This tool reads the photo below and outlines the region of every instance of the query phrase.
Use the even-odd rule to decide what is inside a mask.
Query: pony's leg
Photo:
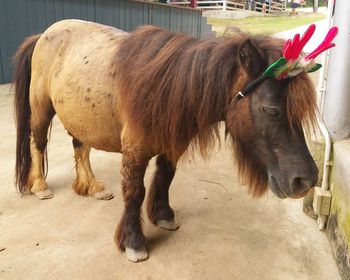
[[[89,157],[91,148],[85,145],[78,140],[73,137],[73,144],[75,156],[76,166],[75,164],[77,176],[72,186],[76,193],[80,195],[88,195],[93,197],[97,199],[105,200],[109,200],[113,198],[114,194],[105,189],[104,185],[96,180],[91,168]]]
[[[123,151],[122,169],[121,173],[123,177],[122,182],[122,190],[125,206],[124,212],[121,220],[117,228],[115,236],[115,241],[119,249],[126,251],[127,258],[131,261],[138,262],[148,259],[148,253],[145,246],[145,237],[142,230],[142,226],[140,209],[145,195],[145,189],[143,180],[145,172],[149,159],[139,157],[135,152],[127,152]]]
[[[40,99],[40,102],[37,97],[36,102],[41,104],[38,109],[32,108],[30,123],[31,133],[30,141],[31,163],[30,169],[28,177],[27,185],[31,193],[34,193],[38,199],[48,199],[53,197],[53,192],[49,189],[45,179],[44,170],[45,163],[44,162],[44,154],[46,149],[47,143],[47,136],[48,130],[55,112],[52,106],[51,101],[46,98]]]
[[[156,161],[157,167],[148,195],[147,208],[148,217],[153,224],[165,229],[170,230],[176,230],[180,227],[175,220],[174,210],[169,206],[169,188],[175,174],[176,169],[174,164],[163,154],[158,156]]]

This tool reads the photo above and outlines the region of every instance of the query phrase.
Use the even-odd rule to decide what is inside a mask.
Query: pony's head
[[[307,74],[307,69],[319,69],[312,60],[304,69],[300,64],[300,60],[305,57],[299,57],[302,47],[297,55],[294,54],[294,61],[289,61],[284,57],[282,57],[283,62],[276,66],[275,63],[281,57],[284,42],[270,37],[258,37],[245,40],[241,45],[239,52],[239,57],[242,71],[241,75],[246,77],[244,86],[240,89],[234,88],[228,108],[226,118],[227,133],[232,137],[236,160],[241,177],[248,183],[251,193],[256,196],[263,194],[269,187],[274,194],[281,198],[298,198],[304,196],[317,182],[318,170],[306,144],[303,127],[308,124],[312,127],[316,119],[316,100],[314,87]],[[267,67],[273,63],[274,67]],[[238,89],[242,91],[237,94]]]
[[[303,123],[309,121],[313,122],[315,118],[316,103],[313,86],[307,75],[303,74],[290,81],[267,80],[249,95],[237,101],[233,101],[229,106],[227,116],[227,130],[233,141],[239,172],[247,182],[253,195],[259,196],[264,193],[268,186],[279,197],[301,197],[312,187],[316,184],[318,172],[316,165],[310,154],[306,144],[302,127]]]

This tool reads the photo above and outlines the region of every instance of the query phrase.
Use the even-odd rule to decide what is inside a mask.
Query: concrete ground
[[[231,158],[231,152],[227,148],[213,152],[210,161],[206,162],[199,158],[181,163],[171,189],[171,200],[181,226],[177,232],[168,232],[150,225],[146,217],[144,225],[150,256],[148,261],[136,264],[129,262],[124,255],[115,248],[113,237],[116,225],[122,213],[123,205],[120,187],[120,155],[93,151],[91,161],[97,177],[116,193],[116,197],[110,201],[101,201],[76,195],[69,186],[75,180],[72,141],[56,118],[49,147],[49,172],[47,180],[56,197],[50,200],[40,201],[33,196],[19,196],[14,187],[15,132],[12,107],[13,99],[7,86],[0,86],[0,149],[0,279],[76,279],[109,279],[136,280],[177,279],[186,280],[207,279],[282,280],[295,279],[340,280],[325,234],[319,231],[315,221],[302,214],[302,200],[281,200],[270,193],[260,199],[253,199],[247,195],[245,186],[240,185]],[[145,182],[149,185],[151,173],[148,171]],[[150,171],[154,168],[151,162]]]

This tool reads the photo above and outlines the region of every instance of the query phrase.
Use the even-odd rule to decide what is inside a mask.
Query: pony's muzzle
[[[292,194],[288,196],[292,198],[300,198],[305,196],[309,190],[315,186],[317,181],[317,178],[316,181],[299,177],[295,177],[292,181],[290,185],[292,190]]]
[[[314,186],[316,182],[312,179],[299,177],[294,177],[296,178],[293,178],[290,184],[291,188],[293,193],[304,192],[308,190]]]
[[[292,176],[289,181],[290,191],[291,189],[291,194],[287,196],[293,198],[299,198],[305,196],[310,189],[314,187],[317,183],[318,179],[318,170],[315,164],[314,164],[310,171],[302,176]]]
[[[287,174],[286,173],[284,177],[281,172],[277,172],[281,170],[276,169],[271,173],[269,173],[269,185],[272,192],[277,196],[282,199],[287,197],[297,199],[305,196],[309,190],[315,186],[317,182],[318,178],[318,170],[315,164],[306,172],[297,172],[297,171],[293,174]]]

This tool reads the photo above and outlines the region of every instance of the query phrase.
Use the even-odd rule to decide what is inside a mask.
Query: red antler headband
[[[283,48],[283,57],[282,57],[268,67],[260,77],[249,84],[243,91],[238,93],[238,96],[244,97],[248,93],[258,85],[268,78],[272,77],[278,80],[295,77],[303,71],[310,73],[318,70],[322,65],[315,62],[315,58],[323,52],[335,46],[335,45],[332,41],[338,33],[338,28],[334,26],[328,32],[322,43],[312,52],[306,55],[302,53],[302,50],[314,33],[316,28],[315,24],[311,24],[301,38],[299,33],[292,38],[287,40]]]
[[[328,32],[324,40],[315,50],[310,53],[306,55],[301,54],[302,50],[306,44],[310,39],[314,33],[316,28],[315,24],[311,24],[305,32],[303,36],[300,39],[300,34],[296,34],[293,39],[288,39],[285,44],[283,48],[283,57],[273,64],[268,67],[263,74],[277,79],[281,79],[289,77],[294,77],[304,71],[309,73],[317,70],[323,66],[319,63],[315,63],[314,59],[320,54],[325,51],[335,46],[335,45],[332,41],[338,33],[338,27],[332,27]]]

